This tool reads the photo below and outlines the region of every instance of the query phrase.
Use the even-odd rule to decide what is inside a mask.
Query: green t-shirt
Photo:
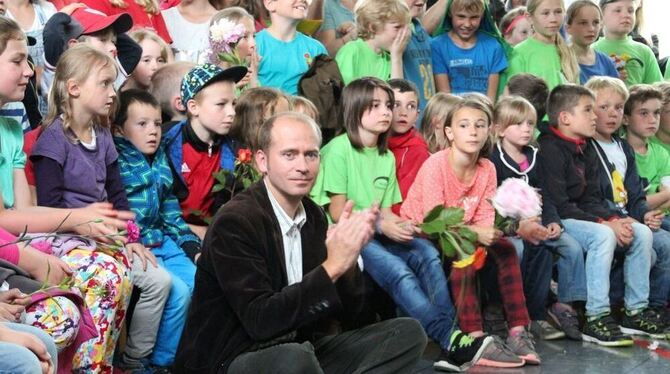
[[[373,49],[362,39],[359,39],[346,43],[338,52],[335,59],[339,68],[345,84],[349,84],[352,81],[359,78],[369,76],[375,77],[385,81],[389,80],[391,76],[391,66],[390,53],[385,51],[379,54],[375,53]]]
[[[612,40],[602,37],[592,45],[594,49],[607,55],[613,60],[617,69],[625,67],[627,74],[626,85],[629,86],[642,83],[651,84],[662,80],[661,72],[655,57],[651,49],[644,44],[634,41],[631,37],[621,40]]]
[[[26,161],[26,156],[23,150],[23,134],[22,129],[19,123],[12,119],[0,117],[0,187],[2,190],[3,203],[5,208],[10,208],[14,206],[14,180],[13,175],[14,169],[24,169]]]
[[[666,81],[670,81],[670,66],[669,68],[666,64],[665,74],[664,72],[664,78]]]
[[[660,184],[661,178],[665,176],[670,176],[670,155],[662,145],[651,141],[647,143],[647,152],[644,156],[636,152],[635,157],[639,175],[647,180],[648,184],[646,191],[647,194],[656,193]]]
[[[544,79],[548,86],[549,90],[560,84],[568,83],[561,69],[560,57],[557,48],[552,44],[547,44],[539,41],[531,37],[515,46],[511,57],[509,61],[509,65],[501,80],[500,89],[502,90],[509,79],[515,75],[523,73],[529,73]]]
[[[324,207],[330,203],[329,194],[344,194],[355,203],[354,210],[360,210],[368,208],[375,202],[380,203],[380,208],[388,208],[402,200],[396,176],[395,159],[392,152],[388,151],[381,156],[377,148],[364,148],[358,151],[351,145],[347,134],[342,134],[330,141],[321,151],[321,162],[319,176],[309,196],[318,204]]]
[[[651,143],[653,143],[657,144],[661,146],[670,154],[670,144],[662,142],[660,139],[655,136],[654,136],[649,139],[650,144]]]

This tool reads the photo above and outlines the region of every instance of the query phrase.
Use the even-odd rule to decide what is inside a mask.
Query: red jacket
[[[396,163],[396,174],[402,198],[405,199],[408,191],[414,181],[417,174],[424,161],[429,158],[430,154],[428,147],[423,139],[419,134],[416,129],[412,129],[406,133],[390,137],[388,140],[389,149],[393,152]],[[392,206],[392,211],[399,216],[401,203]]]
[[[113,6],[109,0],[81,0],[89,7],[98,10],[108,15],[113,15],[123,13],[129,13],[133,21],[133,26],[132,30],[141,29],[150,29],[160,36],[167,44],[171,44],[172,40],[170,36],[161,13],[155,14],[149,14],[139,5],[133,0],[124,0],[127,6],[124,8]]]

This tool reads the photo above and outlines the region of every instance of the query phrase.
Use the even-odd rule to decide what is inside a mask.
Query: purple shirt
[[[108,197],[106,186],[108,175],[108,168],[117,160],[118,155],[113,143],[110,130],[96,126],[96,148],[92,150],[87,149],[78,142],[69,138],[62,127],[62,119],[58,118],[50,125],[42,131],[32,151],[31,158],[42,156],[51,159],[61,166],[63,175],[63,184],[61,188],[62,195],[61,206],[71,208],[82,207],[92,203],[107,201]],[[41,179],[36,175],[37,188],[40,189],[40,184],[49,184],[49,180]],[[73,137],[72,132],[68,130],[69,134]]]

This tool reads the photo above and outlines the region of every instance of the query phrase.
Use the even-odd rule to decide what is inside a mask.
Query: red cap
[[[116,34],[127,32],[132,28],[133,22],[131,16],[127,13],[123,13],[115,15],[109,16],[102,12],[91,8],[78,8],[72,13],[72,17],[76,19],[80,23],[84,30],[83,35],[94,33],[102,30],[111,26]]]

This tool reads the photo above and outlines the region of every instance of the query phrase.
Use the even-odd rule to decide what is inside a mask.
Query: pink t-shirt
[[[483,158],[478,161],[476,172],[470,183],[465,184],[458,180],[448,160],[451,149],[449,148],[434,154],[424,162],[401,207],[401,217],[411,219],[418,223],[423,222],[426,213],[440,204],[446,207],[460,207],[464,209],[464,224],[489,227],[494,225],[495,211],[489,201],[495,193],[496,187],[496,172],[493,163]]]

